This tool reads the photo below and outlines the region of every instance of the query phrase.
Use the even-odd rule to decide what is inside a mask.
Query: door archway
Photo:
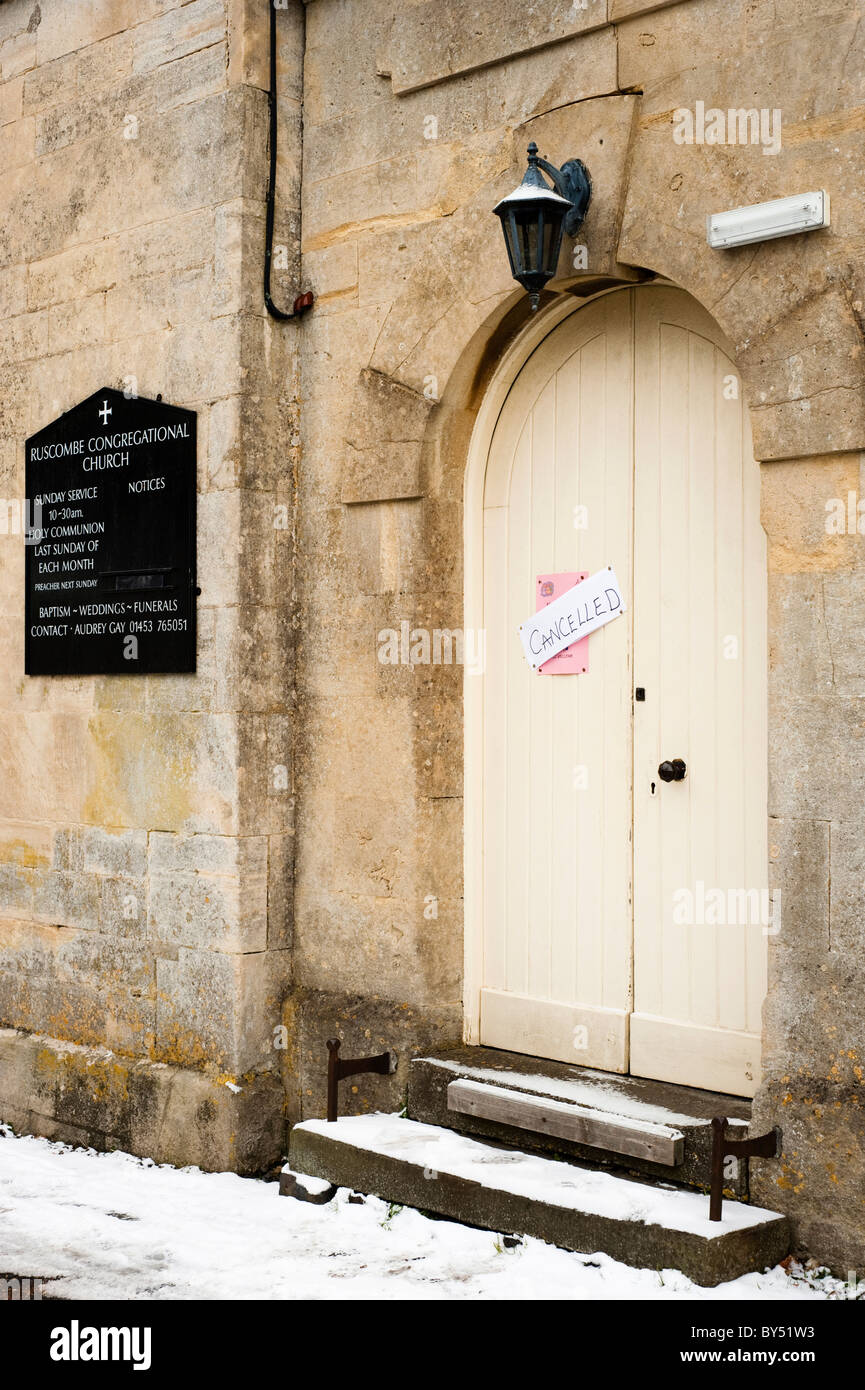
[[[729,349],[709,315],[684,292],[665,285],[609,292],[566,316],[502,367],[475,429],[466,490],[466,627],[485,631],[485,671],[466,675],[466,1014],[469,1039],[508,1050],[739,1094],[752,1094],[759,1078],[760,1014],[765,985],[767,914],[766,777],[766,558],[748,416]],[[524,662],[517,628],[534,607],[538,575],[597,571],[612,563],[627,599],[627,614],[591,636],[586,674],[535,674]],[[657,767],[678,757],[688,768],[684,780],[664,783]]]

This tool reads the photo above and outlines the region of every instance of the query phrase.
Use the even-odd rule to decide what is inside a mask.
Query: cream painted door
[[[634,704],[634,1009],[630,1025],[631,1070],[637,1074],[739,1094],[753,1094],[759,1077],[761,1006],[765,991],[767,904],[766,549],[759,514],[759,468],[753,459],[747,410],[736,396],[737,376],[709,316],[683,292],[660,288],[635,295],[635,505],[634,682],[647,696]],[[687,763],[685,780],[665,783],[658,778],[659,763],[677,758]]]
[[[482,693],[481,1043],[520,1052],[743,1094],[756,1087],[766,942],[761,923],[712,922],[708,894],[720,889],[728,908],[757,900],[766,883],[765,540],[759,521],[759,479],[733,369],[710,318],[682,291],[653,287],[607,295],[566,319],[530,356],[507,397],[491,440],[483,491],[483,618],[487,647]],[[597,569],[612,563],[628,602],[628,614],[590,637],[586,676],[534,675],[524,661],[516,628],[533,606],[538,573]],[[678,757],[687,763],[685,780],[662,783],[657,766]]]
[[[631,979],[631,726],[630,611],[591,638],[589,675],[553,677],[532,672],[523,657],[517,626],[534,608],[538,573],[597,570],[612,563],[626,595],[630,596],[632,492],[632,305],[629,293],[602,298],[564,321],[529,358],[508,396],[496,426],[486,470],[483,504],[485,671],[483,682],[483,981],[480,1004],[480,1040],[488,1045],[618,1071],[626,1071]]]

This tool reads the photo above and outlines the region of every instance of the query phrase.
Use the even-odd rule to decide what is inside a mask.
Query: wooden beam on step
[[[448,1110],[501,1124],[555,1137],[585,1146],[672,1167],[682,1163],[684,1156],[684,1137],[678,1131],[644,1121],[629,1121],[627,1117],[611,1116],[570,1103],[460,1078],[450,1083],[447,1089]]]

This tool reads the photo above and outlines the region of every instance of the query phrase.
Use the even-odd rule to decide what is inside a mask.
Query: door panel
[[[731,392],[737,376],[709,317],[681,291],[660,289],[635,297],[635,514],[634,681],[646,689],[646,701],[634,705],[634,1014],[631,1020],[631,1070],[638,1074],[742,1094],[753,1094],[759,1073],[760,1007],[765,989],[766,785],[766,541],[759,521],[759,469],[753,460],[745,406]],[[678,757],[688,764],[685,781],[665,783],[658,778],[658,763]]]
[[[539,675],[527,667],[517,635],[518,625],[534,609],[537,574],[581,569],[593,572],[612,562],[627,595],[630,585],[632,341],[630,296],[617,294],[568,319],[530,357],[505,402],[492,442],[484,489],[484,622],[488,655],[483,682],[483,850],[484,988],[481,995],[481,1042],[618,1071],[627,1068],[627,1020],[630,1009],[630,615],[593,635],[589,678]],[[578,529],[577,507],[587,508],[589,525]]]

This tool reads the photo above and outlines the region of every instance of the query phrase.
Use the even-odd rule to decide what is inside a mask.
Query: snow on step
[[[715,1240],[733,1231],[744,1231],[780,1219],[777,1213],[736,1202],[725,1201],[722,1222],[708,1221],[708,1199],[705,1195],[662,1186],[654,1186],[514,1150],[496,1148],[462,1134],[395,1115],[377,1114],[343,1118],[333,1122],[310,1120],[295,1126],[293,1135],[307,1133],[372,1154],[412,1164],[434,1175],[448,1175],[535,1201],[620,1222],[637,1222]]]
[[[675,1127],[708,1126],[711,1118],[671,1110],[645,1101],[630,1093],[624,1077],[620,1082],[609,1073],[583,1068],[571,1078],[565,1078],[507,1068],[469,1065],[442,1057],[430,1056],[413,1059],[412,1065],[426,1064],[451,1072],[456,1076],[523,1091],[537,1095],[547,1095],[572,1104],[578,1104],[619,1117]],[[747,1121],[740,1118],[728,1117],[728,1126],[747,1126]]]

